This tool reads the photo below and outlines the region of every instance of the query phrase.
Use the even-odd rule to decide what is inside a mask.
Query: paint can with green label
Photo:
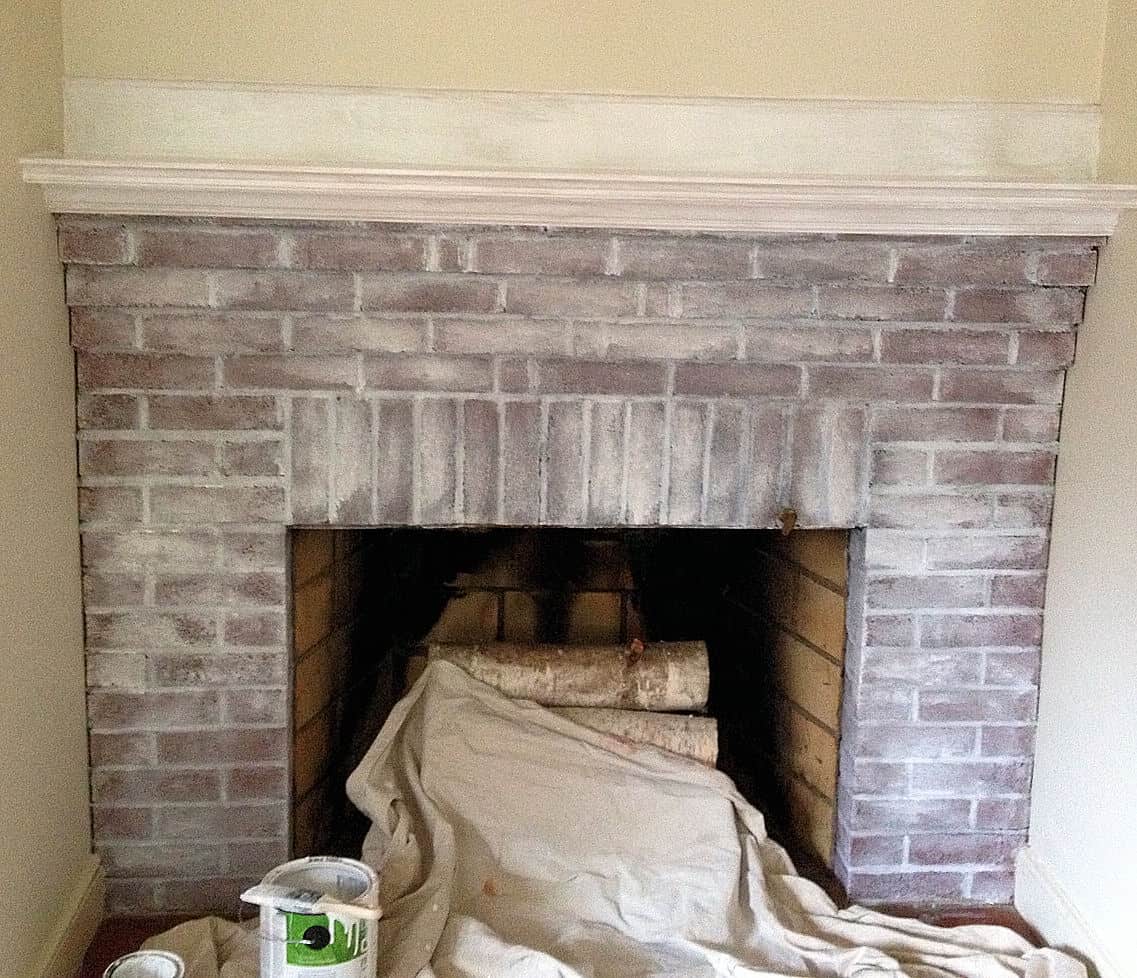
[[[377,924],[381,913],[378,903],[378,876],[368,865],[352,859],[319,856],[294,860],[270,871],[261,883],[242,894],[242,899],[260,906],[260,942],[261,978],[375,978]]]

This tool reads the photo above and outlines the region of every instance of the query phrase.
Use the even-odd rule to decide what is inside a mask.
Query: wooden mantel
[[[626,228],[733,233],[791,233],[1029,235],[1109,236],[1124,210],[1137,207],[1137,187],[1084,183],[934,179],[816,178],[658,175],[642,173],[552,172],[494,169],[447,170],[410,167],[387,168],[55,158],[32,158],[23,161],[24,180],[42,186],[52,212],[310,220]]]

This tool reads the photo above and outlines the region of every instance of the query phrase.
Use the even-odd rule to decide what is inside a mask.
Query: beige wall
[[[59,144],[61,51],[57,0],[21,0],[0,4],[0,256],[0,553],[0,658],[4,663],[4,680],[0,685],[0,779],[0,876],[7,896],[0,904],[0,930],[5,936],[0,975],[24,978],[38,974],[53,937],[71,909],[71,902],[90,870],[85,731],[73,425],[73,372],[52,223],[37,190],[21,185],[15,163],[18,155]]]
[[[1134,813],[1137,809],[1137,520],[1133,487],[1137,484],[1137,419],[1133,398],[1137,385],[1137,220],[1133,214],[1104,250],[1097,286],[1091,290],[1086,319],[1079,336],[1076,362],[1069,376],[1062,428],[1043,652],[1039,734],[1030,835],[1030,856],[1041,872],[1020,874],[1018,903],[1048,939],[1094,954],[1103,975],[1119,975],[1134,959],[1132,940],[1137,853]],[[1137,0],[1113,0],[1103,83],[1106,149],[1102,163],[1108,179],[1137,181],[1137,32]]]
[[[63,0],[66,70],[69,76],[538,91],[556,91],[769,97],[1096,102],[1105,0],[1016,0],[998,3],[983,0],[883,3],[878,0],[703,0],[577,0],[499,0],[493,3],[372,0],[245,0],[241,3],[218,0]]]

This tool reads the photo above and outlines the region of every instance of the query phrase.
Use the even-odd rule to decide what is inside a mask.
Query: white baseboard
[[[98,856],[90,855],[68,899],[63,906],[57,927],[46,944],[41,966],[34,972],[34,978],[72,978],[78,971],[84,956],[104,915],[105,895],[105,876]]]
[[[1028,846],[1019,851],[1016,863],[1015,906],[1022,915],[1044,938],[1052,946],[1072,953],[1096,970],[1097,978],[1129,978],[1132,972],[1124,975],[1118,962],[1105,948],[1094,928],[1078,909],[1051,870],[1037,856],[1032,847]]]
[[[404,168],[682,174],[717,176],[787,175],[1085,182],[1095,177],[1101,120],[1100,108],[1088,105],[727,98],[669,98],[644,96],[409,90],[72,78],[65,81],[65,146],[68,157],[111,160],[204,160],[233,163]]]

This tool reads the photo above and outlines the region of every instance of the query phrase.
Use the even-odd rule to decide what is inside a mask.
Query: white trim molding
[[[1097,978],[1122,978],[1124,973],[1118,961],[1107,951],[1099,936],[1079,910],[1052,871],[1036,854],[1032,847],[1026,846],[1020,850],[1016,858],[1015,891],[1015,907],[1050,945],[1067,951],[1092,964]]]
[[[22,161],[24,180],[43,186],[48,207],[52,212],[278,219],[382,221],[439,224],[559,226],[743,233],[1054,235],[1109,236],[1123,211],[1137,206],[1137,187],[1087,184],[816,178],[743,178],[485,170],[477,171],[250,165],[231,163],[84,160],[31,158]]]
[[[98,855],[89,855],[67,899],[63,905],[56,928],[44,945],[40,963],[33,973],[33,978],[58,978],[77,974],[86,952],[104,916],[105,892],[106,888],[104,871]]]
[[[549,171],[703,175],[719,177],[790,174],[878,179],[905,178],[1088,182],[1095,178],[1102,117],[1098,106],[1022,103],[675,98],[622,95],[400,90],[73,78],[65,83],[65,152],[68,158],[198,160],[234,163],[479,171]]]

